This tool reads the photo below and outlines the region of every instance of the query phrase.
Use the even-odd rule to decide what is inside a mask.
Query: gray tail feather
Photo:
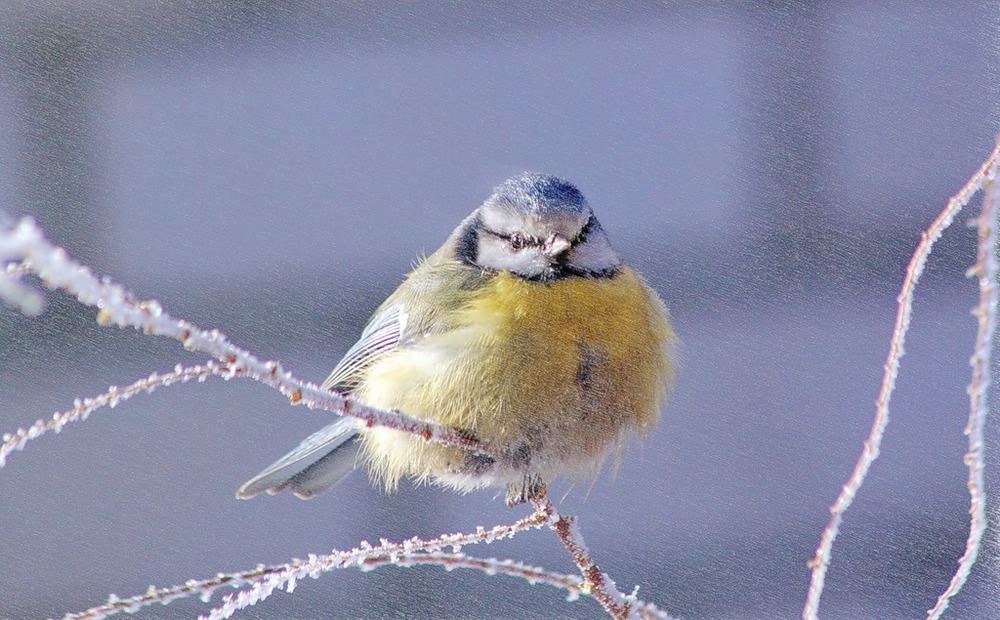
[[[359,446],[356,423],[353,418],[344,417],[308,437],[293,450],[242,485],[235,494],[238,499],[249,499],[264,491],[272,495],[288,488],[299,498],[308,499],[329,489],[350,473],[355,467]]]

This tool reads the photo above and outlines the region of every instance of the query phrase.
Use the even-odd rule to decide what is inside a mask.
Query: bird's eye
[[[525,247],[526,243],[524,236],[520,233],[516,232],[509,235],[509,243],[511,248],[516,251],[523,249]]]

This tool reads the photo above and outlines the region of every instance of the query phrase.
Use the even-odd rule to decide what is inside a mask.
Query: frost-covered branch
[[[106,392],[94,397],[75,400],[73,408],[53,415],[49,420],[40,419],[28,428],[21,428],[12,433],[5,433],[0,444],[0,469],[5,465],[8,455],[14,451],[22,450],[26,443],[50,431],[59,433],[65,425],[71,422],[85,420],[96,410],[105,406],[111,408],[139,393],[151,393],[157,388],[190,381],[196,378],[200,383],[211,376],[220,376],[226,379],[241,375],[240,368],[210,361],[203,365],[185,366],[178,364],[172,372],[164,373],[154,373],[125,387],[111,386]]]
[[[980,301],[973,313],[977,320],[978,326],[974,353],[970,360],[972,375],[968,391],[970,402],[969,420],[965,432],[969,438],[969,450],[965,457],[969,472],[968,486],[970,495],[970,528],[965,550],[959,562],[959,566],[948,587],[928,613],[928,620],[938,620],[947,609],[951,600],[963,587],[977,559],[982,539],[987,527],[984,469],[984,428],[988,407],[987,397],[990,384],[990,361],[997,321],[998,294],[997,287],[998,264],[996,254],[996,236],[998,189],[996,175],[997,167],[993,166],[984,182],[983,210],[973,224],[978,231],[977,262],[968,272],[967,276],[977,278],[980,291]]]
[[[225,597],[224,602],[203,618],[227,618],[240,609],[264,600],[277,590],[293,591],[298,581],[306,577],[317,578],[320,574],[338,569],[353,568],[368,571],[387,566],[408,568],[418,566],[440,566],[450,571],[459,568],[479,570],[489,575],[505,575],[522,578],[532,585],[541,584],[565,590],[567,601],[575,601],[582,595],[594,596],[594,592],[582,577],[560,574],[512,560],[472,557],[460,552],[463,546],[498,541],[528,530],[553,525],[551,513],[536,512],[512,525],[501,525],[489,529],[479,528],[473,533],[446,535],[430,540],[415,538],[399,543],[383,540],[376,546],[363,541],[357,548],[347,551],[336,551],[323,555],[311,555],[305,560],[295,559],[286,564],[271,566],[261,565],[243,572],[219,574],[213,578],[189,581],[182,585],[164,588],[151,587],[143,594],[126,598],[111,595],[105,604],[83,611],[65,615],[63,620],[101,620],[120,613],[134,613],[149,605],[170,603],[195,596],[207,603],[220,588],[246,588],[239,592]],[[650,603],[630,597],[634,617],[646,620],[669,620],[669,616]]]
[[[545,515],[547,524],[557,535],[572,557],[584,579],[583,591],[598,601],[611,616],[617,620],[625,620],[631,618],[657,618],[661,620],[669,620],[670,616],[665,612],[638,599],[636,592],[626,596],[618,590],[614,581],[606,574],[601,572],[585,543],[574,517],[561,515],[555,509],[547,497],[543,496],[532,500],[538,514]]]
[[[813,559],[808,563],[812,570],[809,590],[803,612],[804,620],[816,620],[821,597],[834,543],[844,514],[852,503],[879,451],[882,438],[889,419],[889,403],[893,392],[911,316],[915,288],[934,244],[951,223],[957,214],[984,185],[995,177],[1000,159],[1000,142],[981,167],[948,203],[926,231],[922,233],[920,241],[908,265],[898,300],[898,308],[881,386],[876,402],[876,411],[871,430],[852,473],[830,510],[831,515]],[[938,606],[947,606],[946,600],[958,591],[968,571],[961,568]],[[970,451],[972,461],[978,458],[978,465],[970,464],[970,477],[978,476],[977,483],[981,493],[981,453],[978,448]],[[982,510],[982,500],[973,490],[973,531],[984,515],[975,513]],[[982,415],[974,414],[979,428],[971,428],[970,444],[977,433],[980,444]],[[961,563],[971,566],[976,552],[967,551]],[[987,346],[993,337],[991,332],[977,343],[977,355],[981,346]],[[977,387],[982,388],[983,408],[985,401],[986,379],[980,379]],[[996,316],[996,303],[987,307],[987,313]],[[991,331],[996,320],[990,318],[989,322]],[[972,473],[971,469],[978,469],[980,473]],[[974,535],[970,533],[970,545]],[[977,547],[979,535],[975,535]]]
[[[141,301],[106,277],[98,278],[86,267],[69,257],[63,249],[52,245],[29,217],[12,226],[0,226],[0,263],[19,263],[0,271],[0,296],[25,312],[41,307],[36,293],[18,280],[26,271],[36,275],[48,286],[64,290],[85,305],[98,308],[98,323],[130,326],[149,334],[169,337],[181,342],[186,349],[207,353],[240,374],[277,389],[289,398],[290,402],[358,418],[370,426],[383,426],[418,435],[429,441],[460,447],[491,455],[489,446],[460,432],[392,411],[383,411],[296,378],[276,361],[263,361],[232,343],[219,330],[204,330],[187,321],[173,318],[155,300]],[[18,443],[22,447],[32,437],[27,437]]]
[[[180,599],[197,596],[207,603],[219,587],[250,587],[235,596],[227,597],[223,605],[211,612],[212,617],[228,617],[237,610],[265,599],[276,589],[293,590],[297,581],[305,577],[315,577],[332,570],[351,567],[369,570],[388,564],[411,566],[422,564],[439,564],[446,567],[478,568],[486,572],[520,576],[533,583],[545,583],[568,590],[570,598],[580,587],[573,577],[559,575],[511,561],[470,558],[459,551],[466,545],[491,542],[511,537],[522,531],[543,527],[546,523],[544,515],[536,513],[511,525],[500,525],[489,529],[479,528],[473,533],[447,535],[425,541],[417,538],[398,543],[383,540],[376,546],[363,541],[357,548],[347,551],[336,551],[323,555],[311,555],[305,560],[295,559],[288,563],[274,566],[259,566],[251,570],[235,573],[221,573],[210,579],[188,581],[183,585],[166,588],[151,587],[145,594],[127,598],[110,597],[107,603],[82,612],[67,614],[63,620],[98,620],[123,612],[132,613],[143,607],[156,603],[167,604]]]
[[[496,526],[488,530],[479,527],[475,533],[447,535],[426,541],[415,537],[399,544],[383,540],[375,547],[365,541],[357,548],[344,552],[335,552],[324,555],[310,555],[307,560],[294,560],[273,573],[256,580],[249,588],[234,595],[227,595],[223,603],[201,618],[208,620],[220,620],[231,617],[238,610],[255,604],[267,598],[278,588],[292,593],[298,581],[306,577],[316,578],[323,573],[350,566],[365,568],[367,562],[396,563],[403,559],[422,552],[439,551],[449,547],[452,553],[459,554],[464,545],[492,542],[511,537],[524,530],[543,527],[546,523],[546,515],[537,512],[511,525]]]

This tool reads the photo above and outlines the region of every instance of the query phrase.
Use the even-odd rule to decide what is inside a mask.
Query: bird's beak
[[[561,235],[554,233],[548,237],[543,247],[543,253],[550,258],[558,257],[571,247],[571,242]]]

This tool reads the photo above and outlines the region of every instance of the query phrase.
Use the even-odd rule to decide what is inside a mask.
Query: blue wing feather
[[[241,499],[250,499],[265,490],[272,495],[288,488],[299,497],[309,498],[330,488],[354,469],[358,448],[356,420],[344,417],[309,436],[294,449],[241,486],[236,495]],[[406,323],[406,316],[399,305],[393,305],[376,314],[365,328],[360,338],[348,351],[320,387],[348,394],[356,387],[364,370],[376,360],[399,346]]]
[[[347,352],[320,387],[324,389],[348,393],[356,387],[363,370],[380,357],[393,350],[399,345],[406,325],[406,316],[398,304],[385,309],[374,316],[364,330],[360,338]]]

